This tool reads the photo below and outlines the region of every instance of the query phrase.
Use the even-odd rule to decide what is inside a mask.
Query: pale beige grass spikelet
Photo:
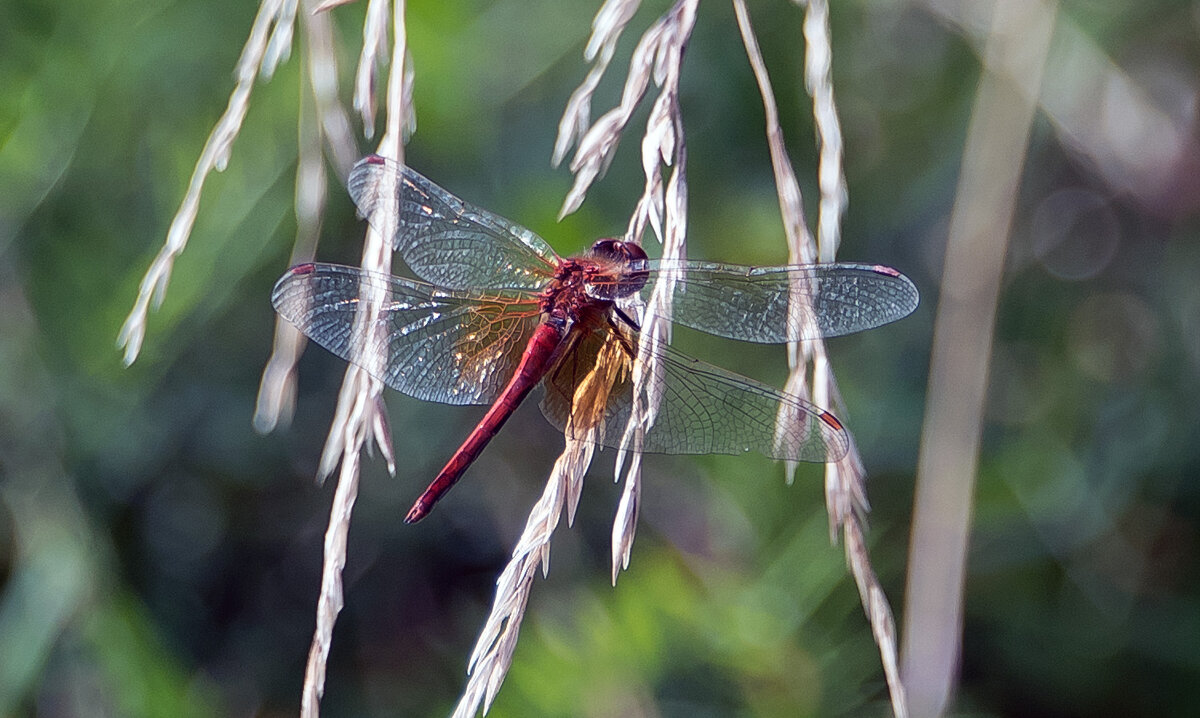
[[[196,218],[205,181],[213,170],[222,171],[227,165],[233,143],[239,133],[248,108],[254,84],[259,77],[270,78],[277,66],[289,54],[296,0],[263,0],[235,70],[236,83],[225,110],[207,139],[192,174],[183,200],[168,230],[166,242],[153,261],[142,281],[133,307],[118,334],[117,346],[125,349],[123,359],[126,365],[132,364],[139,354],[145,334],[147,315],[151,306],[158,308],[164,298],[175,259],[184,251]]]
[[[589,186],[606,169],[623,131],[653,79],[660,89],[643,140],[643,166],[646,171],[646,186],[630,224],[627,240],[639,239],[646,224],[665,229],[664,256],[681,256],[686,232],[686,182],[684,172],[683,135],[678,93],[682,55],[695,20],[696,0],[680,0],[644,33],[634,52],[621,103],[591,126],[587,120],[592,90],[613,55],[611,47],[638,3],[609,0],[598,14],[588,52],[597,63],[568,103],[555,152],[556,161],[578,140],[577,150],[571,166],[577,177],[560,214],[569,214],[581,204]],[[481,708],[486,712],[510,668],[516,640],[538,567],[548,571],[549,543],[565,507],[570,525],[594,450],[594,443],[570,438],[551,473],[541,499],[532,509],[522,536],[499,580],[493,606],[469,662],[469,681],[453,715],[457,718],[468,718]],[[635,362],[635,409],[624,435],[629,443],[618,452],[618,476],[625,458],[625,487],[613,529],[613,582],[621,566],[627,566],[636,520],[640,481],[639,437],[651,424],[659,384],[648,379],[659,370],[650,360]],[[642,328],[640,358],[645,359],[651,341],[666,341],[670,321],[660,320]],[[657,302],[659,315],[669,317],[670,286],[657,288],[650,302]],[[674,160],[675,164],[667,184],[664,207],[661,171]]]
[[[380,375],[382,367],[371,364],[387,361],[383,356],[358,357],[348,366],[318,473],[323,478],[340,462],[341,468],[326,535],[321,588],[318,601],[317,622],[306,668],[301,714],[305,718],[317,718],[333,628],[343,604],[342,572],[346,558],[346,540],[360,474],[360,458],[369,434],[384,453],[390,471],[394,473],[394,463],[382,394],[383,384],[370,374]],[[386,96],[386,128],[377,150],[380,155],[403,162],[403,138],[408,128],[412,127],[411,79],[404,61],[407,55],[404,1],[398,0],[393,8],[392,49]],[[388,274],[391,268],[391,238],[399,218],[397,205],[384,205],[371,218],[364,243],[361,265],[364,270]],[[362,326],[384,331],[376,320],[384,298],[380,292],[363,291],[356,320]],[[382,188],[392,197],[398,196],[398,187]],[[387,22],[369,16],[367,22]],[[375,63],[368,56],[362,62]]]
[[[270,78],[278,65],[290,56],[298,0],[263,0],[237,65],[236,82],[227,107],[207,139],[163,247],[145,274],[132,310],[117,338],[127,364],[134,362],[143,342],[148,309],[161,303],[175,258],[184,250],[196,218],[204,183],[210,172],[224,169],[247,112],[255,81]],[[343,603],[341,573],[345,563],[346,538],[359,479],[361,454],[371,436],[394,473],[394,461],[381,393],[383,385],[353,363],[348,369],[320,466],[320,479],[341,466],[327,533],[316,626],[303,689],[302,716],[317,716],[334,623]],[[341,177],[346,175],[357,154],[348,119],[338,99],[337,70],[330,20],[320,12],[339,3],[303,3],[306,94],[301,101],[296,198],[297,237],[292,260],[312,258],[327,197],[323,156],[326,149]],[[261,432],[289,421],[295,396],[294,370],[304,340],[294,329],[279,322],[271,359],[265,368],[253,421]],[[403,136],[415,126],[411,106],[412,71],[404,62],[395,62],[389,79],[387,128],[378,152],[400,160]],[[357,103],[369,128],[374,113],[371,97],[378,71],[377,48],[386,41],[387,3],[374,0],[358,75],[360,90]],[[369,229],[363,253],[363,268],[386,272],[391,268],[389,238],[376,225]],[[393,16],[393,58],[406,58],[402,1]],[[379,303],[366,302],[360,320],[370,323]]]
[[[817,238],[813,238],[804,219],[801,191],[786,152],[773,91],[744,0],[733,0],[739,27],[763,99],[766,122],[766,133],[789,250],[789,262],[833,261],[840,238],[840,223],[848,200],[842,162],[843,148],[832,83],[832,53],[826,0],[807,0],[803,27],[805,42],[805,86],[813,100],[813,114],[819,140],[818,186],[820,191]],[[849,565],[880,653],[895,716],[903,718],[908,714],[906,695],[898,669],[898,648],[893,614],[870,562],[865,540],[867,504],[865,470],[852,435],[850,450],[844,458],[826,465],[826,504],[832,540],[842,533]],[[806,369],[812,362],[812,397],[817,406],[842,406],[836,382],[822,339],[788,345],[790,372],[785,391],[802,396],[807,395]],[[796,302],[807,301],[808,293],[792,292],[793,307],[802,309]],[[780,415],[780,422],[795,421],[799,417]]]

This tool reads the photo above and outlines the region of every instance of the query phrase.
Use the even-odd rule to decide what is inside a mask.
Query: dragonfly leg
[[[614,304],[612,308],[615,314],[630,328],[635,331],[640,332],[640,326],[619,307]],[[611,318],[609,324],[612,325]]]

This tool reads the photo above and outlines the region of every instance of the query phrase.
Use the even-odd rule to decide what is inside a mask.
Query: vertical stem
[[[997,302],[1011,220],[1057,6],[1053,0],[1008,0],[996,3],[983,60],[983,72],[972,115],[951,224],[934,333],[927,405],[918,470],[905,606],[902,671],[913,715],[932,716],[943,714],[950,699],[960,655],[963,586],[970,519]]]

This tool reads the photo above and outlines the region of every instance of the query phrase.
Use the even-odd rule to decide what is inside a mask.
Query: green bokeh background
[[[85,716],[295,715],[312,630],[331,487],[312,482],[344,367],[316,348],[302,359],[297,412],[291,426],[261,437],[250,426],[259,373],[270,350],[270,287],[287,265],[292,239],[300,51],[266,83],[259,83],[227,171],[210,177],[197,223],[135,365],[124,369],[114,339],[182,195],[205,136],[227,103],[232,71],[256,9],[249,2],[6,2],[0,5],[0,715]],[[1196,164],[1148,196],[1118,190],[1042,116],[1034,124],[1003,284],[966,589],[962,680],[955,715],[1147,716],[1200,714],[1200,485],[1200,255]],[[490,716],[767,716],[888,714],[882,669],[840,548],[829,544],[819,467],[804,466],[788,487],[781,467],[760,457],[647,458],[641,526],[629,570],[609,587],[609,531],[618,496],[607,451],[595,461],[575,526],[556,535],[549,579],[537,582],[512,669]],[[941,262],[980,61],[969,42],[924,3],[850,1],[833,4],[834,80],[846,136],[850,201],[840,258],[896,265],[922,288],[923,306],[903,323],[831,342],[833,361],[870,477],[872,559],[895,609],[902,610],[908,531]],[[500,571],[562,442],[532,407],[524,407],[437,512],[414,528],[399,518],[482,412],[388,395],[399,476],[368,460],[350,536],[345,607],[335,634],[323,711],[326,716],[448,715],[465,681],[464,668]],[[612,166],[577,215],[554,221],[571,176],[548,163],[564,102],[587,71],[581,55],[597,4],[506,0],[442,3],[413,0],[408,16],[418,122],[408,161],[461,196],[529,226],[565,254],[623,230],[640,190],[639,113]],[[688,142],[691,257],[779,264],[786,256],[756,90],[728,4],[704,3],[685,59],[682,103]],[[1060,11],[1195,139],[1200,16],[1194,2],[1065,2]],[[801,12],[787,2],[751,4],[809,210],[815,207],[815,149],[802,82]],[[743,346],[679,331],[684,350],[779,386],[786,370],[782,349]],[[363,234],[349,201],[335,182],[318,257],[354,262]],[[1038,230],[1065,190],[1101,207],[1049,252]],[[640,9],[593,108],[603,110],[618,98],[627,56],[640,32],[666,5],[657,1]],[[364,10],[361,3],[334,10],[346,98]]]

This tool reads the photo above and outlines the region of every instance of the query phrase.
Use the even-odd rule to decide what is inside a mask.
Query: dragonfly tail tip
[[[431,507],[423,501],[419,499],[410,510],[404,519],[404,523],[410,525],[418,522],[427,515]]]

